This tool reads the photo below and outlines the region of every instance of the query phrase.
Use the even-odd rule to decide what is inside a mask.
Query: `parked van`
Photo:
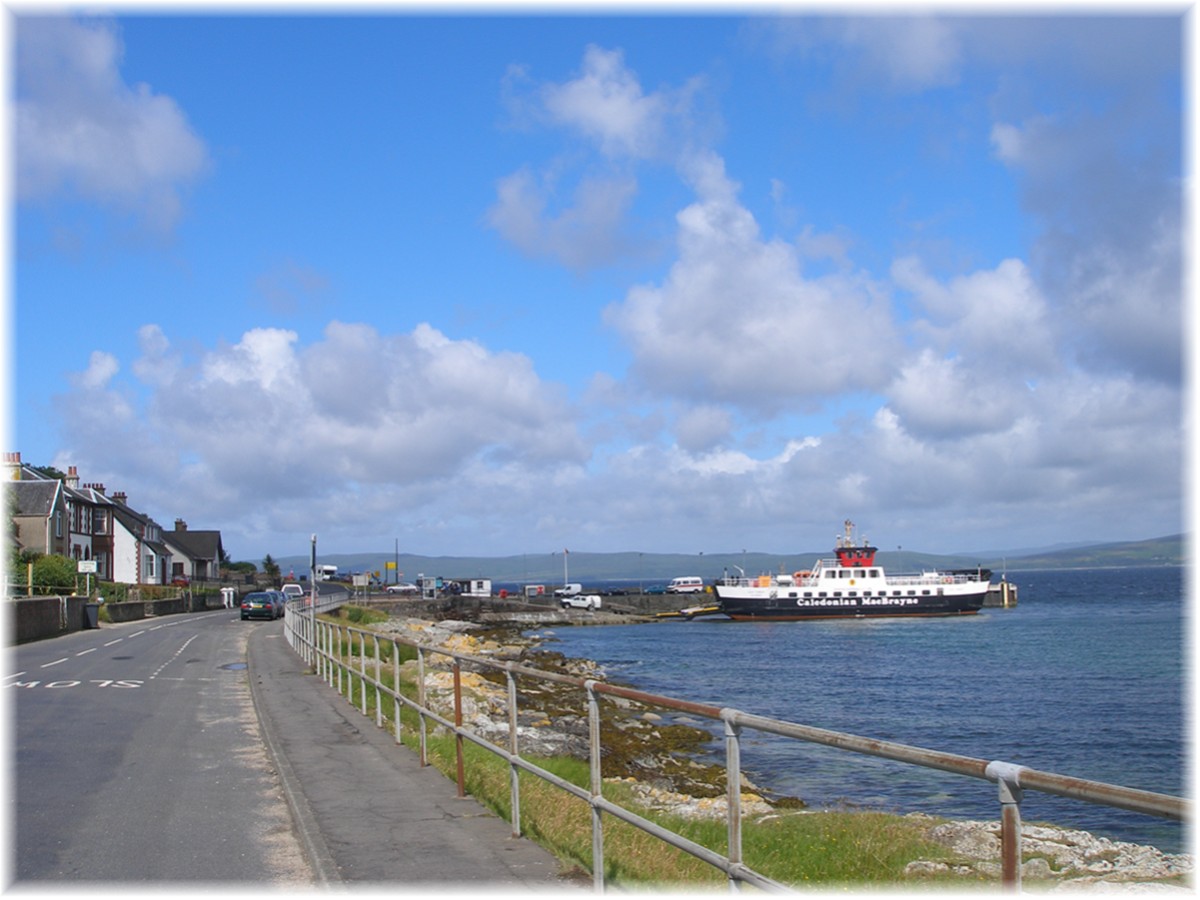
[[[702,592],[705,586],[703,580],[699,577],[691,576],[673,578],[667,589],[667,593],[691,593]]]

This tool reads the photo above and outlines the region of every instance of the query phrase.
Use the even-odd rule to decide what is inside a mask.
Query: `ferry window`
[[[870,577],[874,578],[879,576],[879,569],[871,569],[869,572]]]
[[[922,595],[927,596],[931,594],[930,590],[926,589],[922,591]]]
[[[833,597],[839,597],[843,596],[841,591],[836,591],[834,592],[833,593]]]
[[[893,596],[897,597],[901,596],[901,591],[897,590],[893,590]]]
[[[827,597],[827,593],[825,591],[821,591],[820,593],[819,591],[819,598],[823,598]]]
[[[851,591],[847,593],[849,597],[857,597],[858,593],[855,591]]]
[[[938,596],[943,596],[944,594],[944,589],[938,587],[937,592]]]
[[[806,598],[812,598],[813,594],[811,591],[807,591],[802,595]]]
[[[866,573],[864,569],[855,570],[855,576],[858,578],[862,578],[866,577]]]

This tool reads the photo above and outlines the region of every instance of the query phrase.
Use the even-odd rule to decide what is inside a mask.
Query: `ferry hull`
[[[887,617],[939,617],[977,614],[983,605],[988,585],[983,583],[975,590],[937,596],[915,596],[895,598],[805,598],[801,596],[789,596],[792,591],[714,586],[721,612],[733,620],[790,621],[849,618],[853,619]]]

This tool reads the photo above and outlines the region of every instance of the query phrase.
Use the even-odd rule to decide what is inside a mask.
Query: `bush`
[[[75,560],[56,554],[39,556],[33,563],[33,590],[35,595],[70,594],[76,592],[77,568]]]

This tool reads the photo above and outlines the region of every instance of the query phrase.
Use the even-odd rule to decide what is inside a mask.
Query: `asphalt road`
[[[249,689],[246,667],[246,640],[253,629],[273,627],[264,621],[242,622],[236,609],[113,625],[8,649],[0,682],[12,726],[13,760],[9,801],[12,833],[7,883],[22,887],[51,887],[56,883],[182,887],[236,885],[311,886],[315,881],[292,827],[291,815],[262,740]]]

